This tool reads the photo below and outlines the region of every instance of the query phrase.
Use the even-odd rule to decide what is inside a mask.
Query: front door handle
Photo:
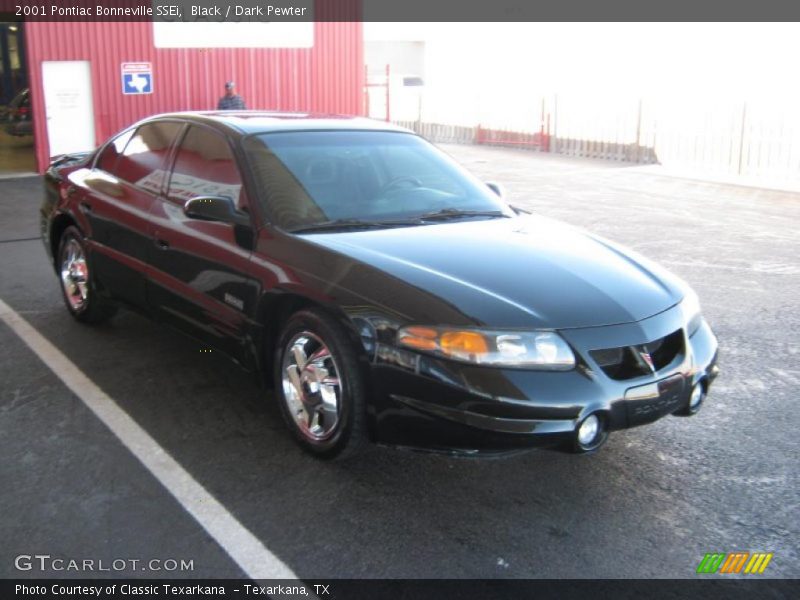
[[[155,238],[155,243],[158,248],[162,250],[166,250],[169,249],[170,245],[168,241],[159,238]]]
[[[92,205],[86,202],[80,202],[80,204],[79,205],[82,211],[87,213],[92,212]]]

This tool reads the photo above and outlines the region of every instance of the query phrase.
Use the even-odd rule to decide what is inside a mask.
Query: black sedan
[[[33,125],[31,117],[30,104],[30,90],[26,88],[13,98],[8,107],[6,115],[6,132],[10,135],[18,137],[30,136],[33,135]]]
[[[322,458],[350,456],[368,441],[457,453],[493,453],[542,446],[589,453],[602,445],[612,431],[648,423],[669,414],[692,415],[699,410],[716,375],[717,340],[701,314],[697,297],[684,282],[643,257],[590,233],[510,207],[496,187],[483,184],[426,141],[406,130],[359,118],[244,112],[168,114],[147,119],[116,135],[94,153],[58,157],[47,171],[41,218],[43,240],[60,281],[67,310],[79,321],[92,324],[111,317],[119,306],[130,307],[194,337],[201,345],[222,351],[272,385],[289,429],[303,448]]]

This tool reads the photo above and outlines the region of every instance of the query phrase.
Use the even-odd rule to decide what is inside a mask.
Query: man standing
[[[232,81],[228,81],[225,85],[226,94],[220,98],[217,108],[219,110],[247,110],[243,98],[235,93],[235,83]]]

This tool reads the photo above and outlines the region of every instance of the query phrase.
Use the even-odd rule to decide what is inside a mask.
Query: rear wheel
[[[98,295],[89,262],[84,238],[79,229],[71,225],[65,229],[60,239],[57,260],[57,265],[63,297],[67,308],[72,316],[79,321],[87,323],[98,323],[108,319],[116,312],[116,308],[106,300]]]
[[[295,313],[288,321],[279,338],[274,356],[275,390],[284,419],[296,440],[306,450],[319,458],[340,459],[354,455],[364,448],[366,437],[365,390],[354,347],[342,326],[321,310],[307,309]]]

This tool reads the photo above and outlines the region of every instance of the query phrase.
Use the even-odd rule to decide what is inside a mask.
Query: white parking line
[[[39,176],[39,174],[35,172],[13,172],[11,173],[4,173],[0,174],[0,180],[13,179],[33,177]]]
[[[59,350],[33,328],[29,323],[0,299],[0,317],[22,340],[102,422],[109,428],[126,448],[135,456],[242,569],[252,579],[297,579],[297,575],[271,552],[139,425]]]

